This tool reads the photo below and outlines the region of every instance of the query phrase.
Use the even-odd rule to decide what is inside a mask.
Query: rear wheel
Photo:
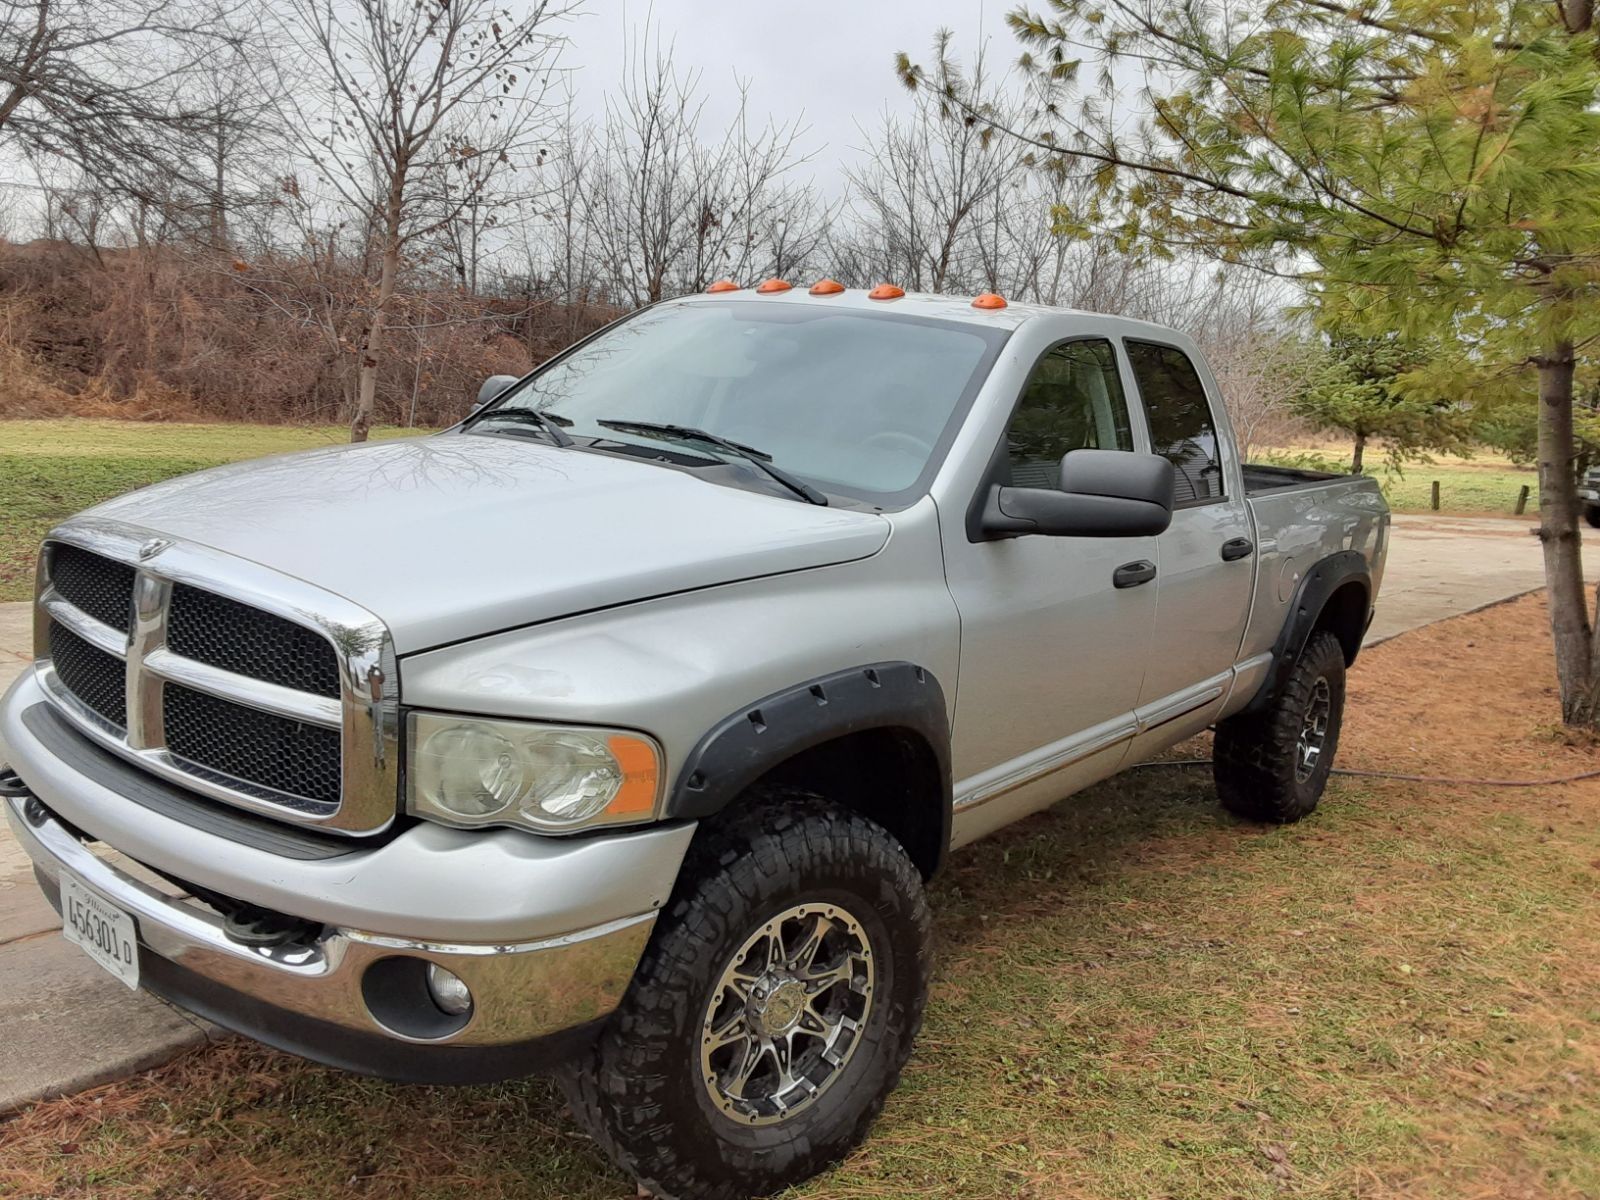
[[[1217,725],[1212,766],[1219,799],[1226,809],[1249,820],[1288,824],[1312,813],[1324,791],[1338,743],[1345,695],[1345,657],[1340,641],[1328,631],[1314,631],[1280,691],[1262,711],[1231,717]]]
[[[920,1025],[931,965],[931,919],[919,873],[897,842],[878,825],[809,794],[783,791],[757,797],[738,815],[698,839],[624,1000],[588,1058],[568,1069],[563,1080],[578,1119],[617,1163],[657,1197],[721,1199],[767,1194],[816,1174],[858,1144],[896,1083]]]
[[[1600,528],[1600,505],[1590,504],[1585,504],[1583,510],[1583,516],[1588,525],[1592,527]]]

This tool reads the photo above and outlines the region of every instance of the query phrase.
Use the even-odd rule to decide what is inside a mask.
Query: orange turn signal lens
[[[713,283],[706,289],[707,293],[720,293],[739,290],[739,285],[728,279],[723,279]]]
[[[831,278],[825,278],[812,285],[808,292],[813,295],[834,295],[842,293],[846,290],[843,284]]]
[[[901,298],[906,294],[903,289],[889,283],[882,283],[873,288],[868,294],[868,298],[874,300],[889,300]]]
[[[981,294],[972,301],[972,307],[976,308],[993,310],[1007,308],[1007,301],[998,294],[990,292]]]
[[[756,288],[757,293],[766,294],[777,293],[791,290],[792,284],[784,280],[776,278],[769,278]]]
[[[623,778],[622,784],[604,811],[609,816],[647,815],[653,812],[656,803],[658,780],[658,756],[652,744],[642,739],[622,734],[614,734],[608,739],[607,746],[620,768]]]

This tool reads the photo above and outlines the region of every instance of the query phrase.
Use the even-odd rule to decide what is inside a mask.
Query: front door
[[[961,618],[960,670],[953,735],[953,764],[956,781],[957,839],[964,841],[1082,785],[1082,768],[1098,776],[1114,770],[1133,728],[1132,713],[1140,693],[1156,606],[1156,588],[1150,584],[1115,587],[1112,576],[1124,565],[1155,558],[1156,538],[1093,538],[1032,535],[973,543],[960,522],[943,524],[947,579]],[[1106,339],[1063,340],[1041,356],[1029,376],[1010,420],[994,483],[1030,487],[1056,487],[1062,455],[1081,447],[1133,451],[1135,444],[1113,344]],[[984,816],[976,822],[962,815],[983,805]]]

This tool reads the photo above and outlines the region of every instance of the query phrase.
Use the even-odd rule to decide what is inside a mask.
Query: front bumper
[[[82,757],[53,744],[35,684],[25,675],[0,704],[0,751],[32,794],[5,800],[5,815],[53,902],[64,871],[134,918],[139,935],[141,981],[152,990],[229,1028],[330,1064],[395,1078],[472,1083],[526,1073],[611,1012],[625,990],[675,876],[693,826],[664,827],[618,837],[560,840],[507,831],[473,833],[418,825],[379,847],[312,859],[277,854],[184,822],[114,790],[119,771],[135,770],[86,745]],[[276,946],[240,941],[215,906],[162,890],[90,849],[97,839],[166,879],[305,922],[306,930]],[[424,974],[432,962],[465,980],[474,1002],[467,1016],[450,1018],[428,999]]]

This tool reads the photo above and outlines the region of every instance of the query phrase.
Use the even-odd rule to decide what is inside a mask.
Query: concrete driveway
[[[1386,570],[1367,644],[1384,640],[1410,629],[1492,604],[1543,586],[1542,550],[1534,523],[1504,518],[1467,518],[1401,514],[1394,516]],[[1586,572],[1590,581],[1600,579],[1600,530],[1585,528]]]
[[[0,1113],[38,1097],[73,1091],[148,1067],[211,1035],[211,1027],[146,994],[131,992],[57,935],[59,922],[34,885],[29,864],[9,833],[0,825],[0,1030]],[[1368,643],[1542,587],[1542,555],[1529,523],[1511,520],[1396,516],[1387,569]],[[0,604],[0,691],[23,670],[31,651],[31,617],[28,604]],[[1600,531],[1587,531],[1592,574],[1600,578]]]

